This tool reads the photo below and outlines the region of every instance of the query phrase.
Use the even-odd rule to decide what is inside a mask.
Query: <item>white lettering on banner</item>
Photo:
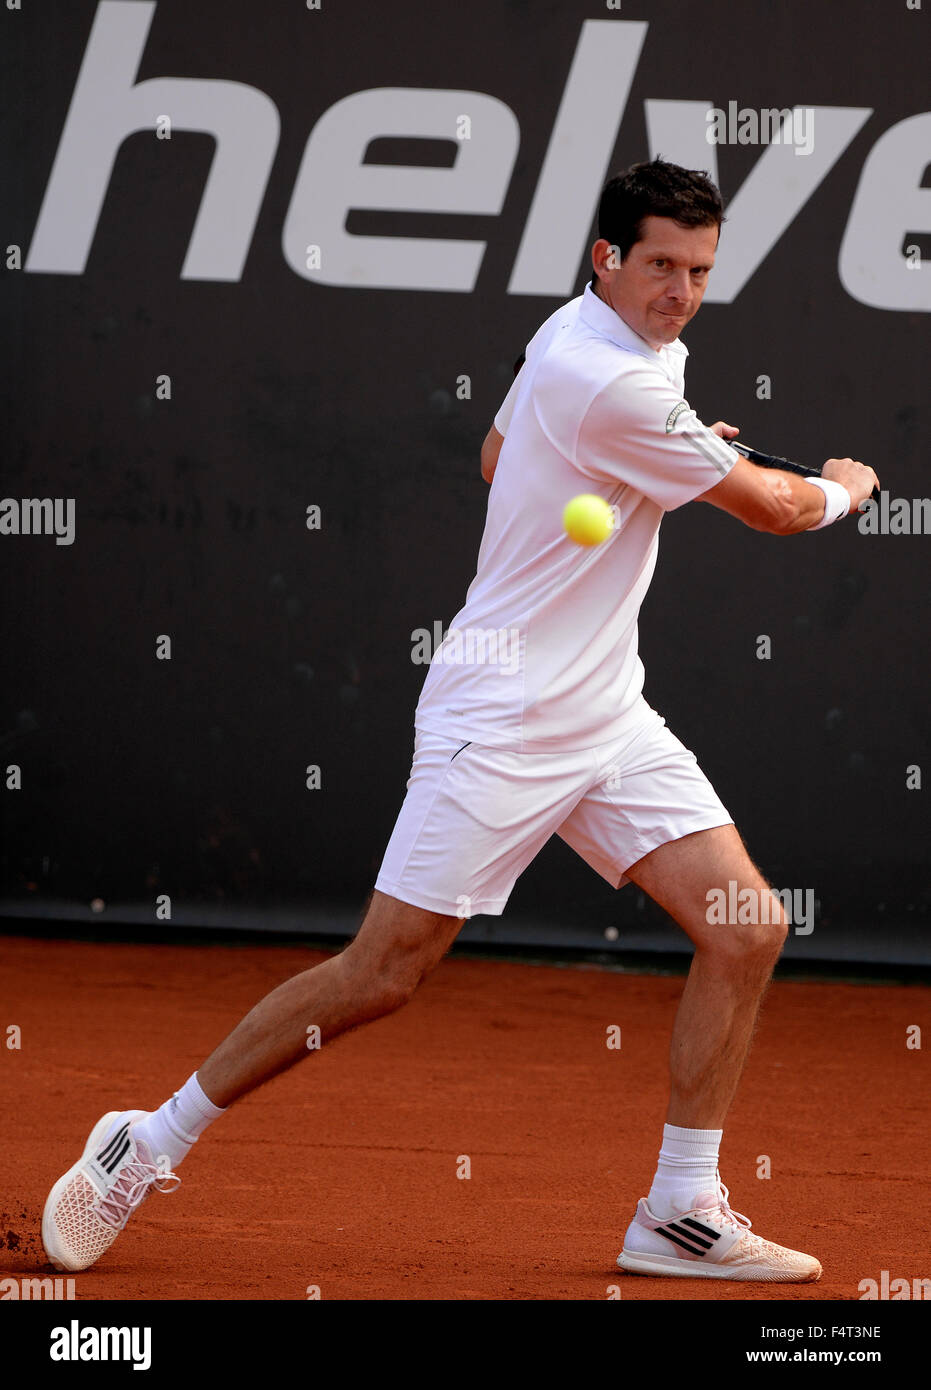
[[[227,81],[160,78],[134,83],[156,7],[154,0],[102,0],[98,7],[25,267],[28,272],[84,273],[119,148],[127,136],[154,128],[160,113],[170,113],[174,131],[187,130],[213,135],[216,149],[182,272],[182,279],[239,281],[249,249],[278,143],[279,120],[276,106],[263,92],[245,84]]]
[[[923,113],[899,121],[879,138],[866,159],[840,250],[839,275],[846,292],[859,301],[872,307],[910,311],[931,311],[931,269],[915,276],[903,252],[907,236],[931,232],[931,188],[922,187],[922,179],[931,158],[931,113]]]
[[[727,221],[705,297],[705,303],[729,303],[733,302],[872,113],[868,108],[816,107],[812,110],[817,136],[809,158],[797,161],[791,144],[768,144],[726,209]],[[706,170],[714,182],[718,182],[717,147],[707,144],[707,114],[714,109],[710,102],[645,102],[650,156],[661,155],[672,162]]]
[[[394,289],[472,291],[486,247],[485,241],[352,235],[344,229],[351,208],[498,215],[503,204],[520,141],[518,122],[507,104],[484,93],[440,89],[382,88],[355,93],[338,101],[319,119],[308,140],[283,230],[283,251],[290,267],[305,278],[332,285]],[[370,141],[385,135],[453,139],[464,108],[472,121],[470,140],[457,143],[453,168],[398,167],[362,163]],[[310,270],[306,262],[306,246],[312,243],[326,249],[320,267]]]
[[[384,87],[348,94],[323,113],[309,134],[281,237],[285,260],[300,277],[333,286],[472,292],[487,244],[480,240],[363,236],[345,232],[346,215],[352,208],[497,216],[506,197],[519,146],[518,119],[504,102],[484,92]],[[26,272],[84,274],[120,145],[131,134],[154,129],[161,113],[170,113],[173,129],[212,134],[217,146],[180,276],[184,279],[238,281],[242,276],[278,143],[278,109],[264,92],[240,82],[166,77],[136,82],[157,0],[100,0],[25,264]],[[648,28],[644,21],[584,20],[508,286],[508,293],[564,298],[575,288],[597,201],[609,165]],[[904,239],[931,230],[931,191],[920,187],[931,139],[931,112],[903,119],[878,139],[865,164],[839,253],[840,281],[851,296],[876,308],[931,311],[931,275],[916,274],[905,253]],[[815,136],[808,158],[797,160],[791,143],[768,144],[728,206],[728,223],[705,302],[730,303],[737,297],[871,115],[870,108],[812,107]],[[717,147],[707,141],[709,102],[646,100],[649,152],[717,176]],[[457,153],[452,168],[363,165],[369,142],[385,135],[451,140]],[[470,140],[455,138],[464,111],[471,120]]]
[[[581,31],[508,288],[509,293],[566,297],[573,293],[581,259],[613,150],[648,26],[645,22],[585,21]]]

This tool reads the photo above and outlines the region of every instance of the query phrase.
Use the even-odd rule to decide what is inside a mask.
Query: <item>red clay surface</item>
[[[235,1106],[209,1130],[181,1167],[182,1186],[172,1195],[151,1195],[98,1266],[74,1276],[77,1299],[305,1299],[314,1284],[324,1299],[607,1299],[613,1284],[625,1300],[715,1299],[858,1300],[861,1279],[928,1277],[928,1051],[906,1049],[906,1027],[930,1022],[928,988],[777,982],[767,997],[754,1051],[725,1131],[721,1169],[735,1209],[748,1215],[761,1235],[818,1255],[825,1273],[815,1285],[761,1285],[623,1276],[614,1264],[635,1205],[650,1185],[666,1109],[666,1047],[682,979],[455,958],[447,959],[406,1009],[333,1043]],[[21,1028],[21,1050],[0,1049],[3,1140],[0,1158],[0,1273],[20,1278],[49,1274],[39,1236],[42,1207],[52,1182],[78,1158],[93,1123],[108,1109],[153,1108],[167,1098],[264,992],[325,955],[293,947],[157,947],[1,939],[0,1041],[11,1024]],[[621,1051],[605,1046],[610,1024],[622,1029]],[[771,1158],[771,1179],[756,1177],[760,1154]],[[471,1178],[456,1178],[462,1155],[471,1163]]]

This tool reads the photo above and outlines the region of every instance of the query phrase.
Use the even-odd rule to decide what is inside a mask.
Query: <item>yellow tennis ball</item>
[[[571,539],[579,545],[592,546],[602,543],[613,530],[614,520],[612,509],[602,497],[592,494],[582,494],[571,499],[564,509],[563,520],[564,528]]]

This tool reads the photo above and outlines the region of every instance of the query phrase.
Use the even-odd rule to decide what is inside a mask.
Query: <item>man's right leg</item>
[[[357,936],[341,954],[291,978],[260,1001],[174,1097],[156,1112],[108,1112],[94,1127],[81,1158],[53,1187],[43,1212],[42,1235],[47,1255],[56,1267],[72,1271],[87,1268],[101,1257],[153,1186],[164,1192],[180,1181],[172,1172],[201,1132],[226,1106],[308,1055],[308,1028],[318,1026],[321,1043],[400,1008],[447,952],[462,924],[461,919],[417,908],[376,890]]]
[[[395,1011],[410,999],[417,987],[447,953],[462,925],[462,920],[421,909],[375,890],[360,931],[349,946],[336,956],[289,979],[262,999],[210,1056],[196,1074],[201,1087],[213,1105],[223,1108],[308,1055],[308,1028],[318,1026],[322,1044],[351,1029]]]

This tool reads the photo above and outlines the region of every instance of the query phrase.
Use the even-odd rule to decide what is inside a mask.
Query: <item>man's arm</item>
[[[762,469],[739,457],[736,463],[723,480],[696,500],[707,502],[727,512],[754,529],[776,535],[796,534],[817,525],[824,515],[825,496],[821,489],[795,474],[776,469]],[[860,503],[869,497],[878,480],[872,469],[850,458],[826,460],[821,476],[844,486],[851,498],[850,513],[857,511]]]
[[[504,436],[492,425],[481,448],[481,474],[486,483],[491,484],[493,479],[501,447],[504,441]]]
[[[490,485],[493,479],[504,437],[494,422],[486,437],[481,450],[481,471],[484,481]],[[514,379],[506,397],[495,418],[495,423],[499,418],[507,430],[515,406],[518,384],[526,358],[523,351],[514,364]]]

